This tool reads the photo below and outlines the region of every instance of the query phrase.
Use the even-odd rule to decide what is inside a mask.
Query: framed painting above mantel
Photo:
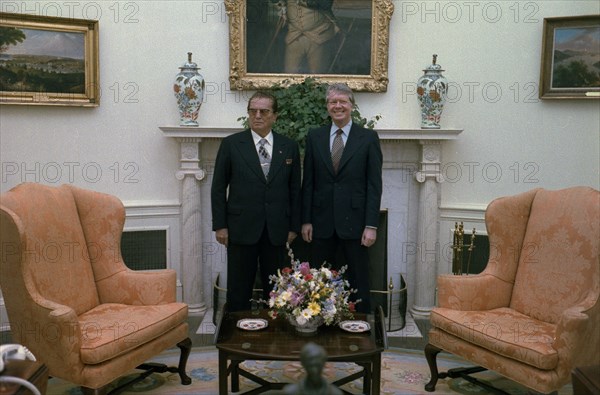
[[[269,89],[274,85],[287,81],[291,83],[300,81],[309,76],[328,83],[345,82],[355,91],[386,92],[388,83],[388,64],[389,24],[394,9],[393,0],[224,0],[229,19],[230,67],[229,75],[231,89],[244,90]]]
[[[543,37],[539,95],[541,99],[600,99],[600,15],[586,15],[582,16],[559,17],[545,18],[543,26]]]
[[[93,107],[98,106],[100,97],[99,84],[98,21],[92,20],[7,13],[0,13],[0,104],[39,105],[47,105]]]

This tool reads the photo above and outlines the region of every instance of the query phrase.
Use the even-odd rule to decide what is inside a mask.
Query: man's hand
[[[313,230],[312,223],[302,224],[302,237],[305,242],[310,243],[312,240]]]
[[[228,230],[227,228],[223,228],[215,231],[215,235],[217,242],[225,246],[226,248],[228,245]]]
[[[372,246],[375,243],[377,235],[377,230],[372,228],[365,228],[363,232],[362,238],[361,241],[361,245],[368,247]]]

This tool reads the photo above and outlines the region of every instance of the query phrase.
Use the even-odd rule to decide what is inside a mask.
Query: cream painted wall
[[[556,189],[574,185],[587,185],[600,189],[600,101],[541,101],[537,100],[543,17],[600,13],[598,1],[407,1],[393,0],[395,8],[390,27],[389,70],[390,83],[386,94],[358,93],[357,98],[363,116],[383,115],[377,127],[384,129],[420,127],[419,112],[414,85],[435,52],[451,83],[450,100],[442,117],[442,127],[464,129],[457,140],[444,143],[442,171],[447,180],[442,185],[440,241],[447,241],[454,221],[463,219],[482,228],[483,209],[494,197],[522,192],[537,187]],[[165,137],[158,127],[178,124],[178,114],[171,90],[173,80],[191,50],[206,79],[207,93],[200,115],[201,126],[240,127],[236,119],[244,113],[249,92],[228,91],[228,21],[222,0],[186,1],[181,0],[5,1],[0,2],[1,11],[99,20],[101,105],[97,108],[25,106],[0,105],[0,153],[1,171],[0,192],[4,192],[25,180],[52,184],[69,183],[119,196],[129,209],[127,227],[173,224],[170,231],[171,264],[181,274],[181,230],[178,226],[181,183],[173,176],[178,166],[179,147],[175,140]],[[203,227],[204,299],[210,304],[211,273],[225,270],[225,255],[214,245],[207,216]],[[0,294],[0,330],[8,322]],[[438,272],[449,272],[448,257],[440,257]],[[202,200],[203,212],[209,213],[208,191],[204,190]]]
[[[362,109],[367,113],[380,110],[384,117],[380,124],[392,127],[408,127],[419,124],[418,111],[412,83],[420,75],[418,71],[428,64],[430,54],[436,53],[451,84],[450,99],[442,116],[442,127],[465,129],[458,140],[444,144],[442,171],[447,180],[442,186],[442,207],[484,207],[495,197],[524,191],[534,187],[559,188],[575,185],[588,185],[598,188],[600,180],[600,109],[598,101],[539,101],[538,93],[543,17],[594,14],[600,13],[600,4],[594,1],[477,1],[473,2],[439,1],[414,2],[410,1],[395,1],[395,11],[391,26],[390,71],[391,88],[389,93],[368,101],[361,97]]]
[[[600,114],[598,101],[539,101],[537,97],[543,17],[600,13],[600,4],[596,1],[396,1],[390,28],[389,68],[390,84],[386,94],[359,93],[357,97],[363,116],[382,114],[379,128],[410,128],[419,126],[419,111],[414,91],[416,81],[435,52],[452,85],[448,104],[442,117],[442,127],[465,129],[457,141],[444,145],[443,172],[447,179],[442,188],[442,207],[483,207],[496,196],[517,193],[535,187],[558,188],[574,185],[589,185],[599,189],[600,149]],[[248,92],[229,92],[228,73],[228,21],[222,1],[124,1],[98,0],[94,1],[2,1],[1,11],[100,20],[101,105],[97,108],[64,108],[3,105],[0,109],[0,157],[2,164],[1,192],[25,180],[54,184],[70,182],[80,186],[114,194],[127,202],[171,203],[180,201],[180,185],[173,175],[177,167],[178,147],[157,128],[178,123],[178,116],[171,88],[173,78],[190,50],[206,79],[208,93],[200,114],[202,126],[238,127],[237,117],[243,115]]]

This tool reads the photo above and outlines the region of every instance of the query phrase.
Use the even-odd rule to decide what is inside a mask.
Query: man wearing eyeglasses
[[[375,131],[361,127],[352,122],[351,114],[354,104],[354,96],[352,91],[346,84],[334,84],[328,87],[326,95],[328,112],[332,120],[332,124],[309,131],[306,142],[302,190],[302,238],[310,245],[311,261],[318,265],[328,261],[335,269],[341,265],[336,260],[337,249],[341,249],[345,262],[348,266],[347,274],[350,286],[358,291],[355,297],[361,300],[357,305],[357,311],[370,313],[369,257],[368,250],[376,241],[382,191],[382,153],[378,136]]]
[[[300,203],[301,179],[300,160],[298,143],[271,130],[277,118],[277,100],[266,92],[256,92],[248,102],[249,129],[226,137],[222,141],[216,158],[211,191],[212,219],[216,240],[227,248],[227,307],[229,311],[250,310],[255,277],[259,267],[263,291],[263,298],[268,301],[269,291],[269,275],[276,274],[277,270],[284,267],[286,255],[286,242],[291,243],[300,230]]]

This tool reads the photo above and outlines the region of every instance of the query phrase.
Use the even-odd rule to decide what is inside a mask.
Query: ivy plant
[[[278,117],[273,127],[275,131],[292,139],[299,144],[301,152],[304,152],[305,139],[310,129],[331,123],[326,104],[326,92],[328,84],[321,82],[317,79],[308,76],[301,82],[291,83],[288,79],[279,84],[275,84],[271,89],[271,93],[276,97],[278,104]],[[353,123],[372,129],[381,116],[377,114],[369,120],[361,116],[358,105],[355,105],[352,112]],[[245,128],[249,127],[247,116],[237,118]]]

